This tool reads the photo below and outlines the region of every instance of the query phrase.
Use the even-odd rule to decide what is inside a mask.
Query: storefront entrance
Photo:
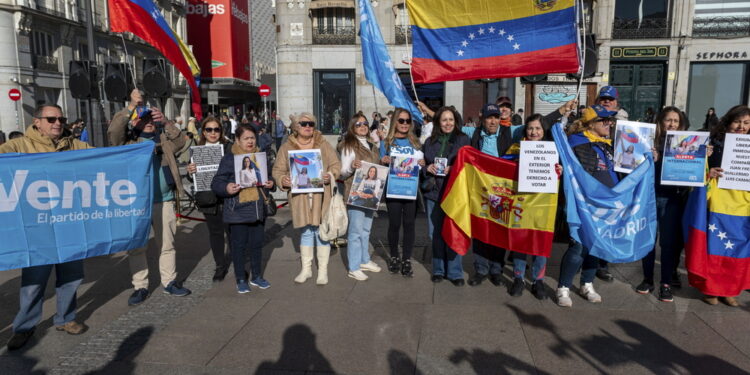
[[[665,65],[661,63],[612,63],[610,67],[610,79],[609,84],[617,88],[619,95],[618,104],[628,112],[630,121],[653,121],[647,114],[650,107],[652,113],[657,113],[662,106],[664,98],[664,81]]]

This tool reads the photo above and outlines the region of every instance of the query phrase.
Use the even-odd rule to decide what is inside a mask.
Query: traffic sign
[[[271,88],[267,85],[264,84],[260,86],[258,90],[260,96],[262,97],[266,97],[271,95]]]
[[[14,89],[10,89],[8,93],[9,98],[13,101],[17,101],[21,99],[21,93],[19,89],[13,88]]]
[[[207,100],[209,105],[218,105],[219,103],[218,91],[208,91],[207,94]]]

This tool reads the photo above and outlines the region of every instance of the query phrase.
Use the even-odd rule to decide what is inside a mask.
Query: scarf
[[[597,135],[590,130],[587,130],[583,132],[583,134],[590,142],[594,143],[598,142],[607,144],[611,146],[612,144],[612,140],[601,137]]]
[[[258,201],[260,198],[258,187],[248,187],[240,190],[239,195],[239,202],[242,203]],[[242,149],[238,143],[234,143],[231,148],[232,155],[237,155],[246,154],[247,152]],[[256,147],[250,152],[254,153],[260,150]]]
[[[510,118],[506,119],[500,119],[499,122],[501,126],[510,127],[512,124],[512,122]]]
[[[441,145],[440,149],[438,153],[438,157],[445,157],[445,152],[450,138],[450,134],[443,134],[438,137],[438,141]]]

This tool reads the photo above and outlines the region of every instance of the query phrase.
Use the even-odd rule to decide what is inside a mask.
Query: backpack
[[[340,193],[336,184],[334,176],[330,173],[331,181],[331,198],[327,212],[323,217],[319,229],[319,235],[321,240],[326,241],[331,241],[346,234],[348,224],[348,220],[346,206],[344,202],[343,197]]]

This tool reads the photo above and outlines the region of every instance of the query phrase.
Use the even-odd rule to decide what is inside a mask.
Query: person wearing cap
[[[186,137],[172,122],[162,122],[166,120],[164,116],[158,109],[139,106],[143,101],[141,93],[136,88],[131,92],[129,106],[114,115],[107,132],[110,144],[114,146],[145,142],[156,142],[153,161],[154,195],[152,214],[152,230],[161,249],[159,259],[159,270],[165,293],[174,296],[185,296],[191,293],[177,280],[176,265],[176,252],[174,246],[174,238],[176,230],[176,221],[175,204],[178,196],[184,193],[175,154],[185,145]],[[130,252],[128,257],[132,274],[132,282],[135,290],[128,300],[130,306],[138,305],[148,297],[148,264],[146,256],[147,245]]]
[[[544,116],[541,121],[543,126],[546,131],[554,124],[560,121],[563,116],[575,110],[577,104],[576,100],[570,100],[555,110]],[[511,99],[506,96],[497,97],[496,104],[500,111],[500,124],[503,126],[517,125],[513,123],[513,105]]]
[[[604,185],[611,188],[617,184],[619,179],[614,169],[612,141],[609,137],[616,113],[598,105],[594,105],[583,110],[581,118],[575,121],[567,130],[569,144],[584,170]],[[594,290],[593,283],[598,267],[599,259],[589,254],[589,249],[571,238],[569,242],[569,247],[562,259],[558,288],[556,293],[558,305],[564,307],[572,307],[572,301],[569,295],[569,289],[578,270],[582,268],[580,294],[590,302],[595,303],[601,302],[601,296]]]
[[[615,111],[616,113],[615,118],[618,120],[628,120],[629,115],[624,109],[620,108],[618,100],[619,96],[618,91],[615,87],[611,86],[605,86],[601,88],[595,104],[600,105],[609,111]]]

